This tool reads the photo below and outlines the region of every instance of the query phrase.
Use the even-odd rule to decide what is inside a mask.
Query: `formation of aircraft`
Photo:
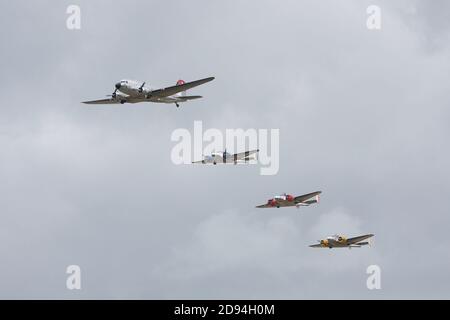
[[[108,99],[103,99],[82,102],[86,104],[119,104],[130,103],[151,102],[158,103],[175,104],[178,108],[180,103],[201,98],[203,96],[193,95],[187,95],[186,90],[202,85],[215,79],[214,77],[210,77],[190,82],[186,82],[182,80],[177,81],[176,85],[164,88],[154,89],[146,85],[146,83],[134,80],[121,80],[115,84],[115,89]]]
[[[351,238],[347,238],[340,235],[336,235],[328,237],[322,240],[318,240],[319,244],[310,245],[310,247],[315,248],[330,248],[328,249],[337,248],[359,248],[362,246],[368,245],[370,243],[367,241],[363,241],[375,236],[372,234],[363,235]]]
[[[193,95],[187,95],[186,91],[193,88],[214,80],[214,76],[190,82],[186,82],[182,80],[178,80],[176,85],[164,88],[154,89],[146,85],[146,83],[134,80],[121,80],[115,84],[115,89],[108,99],[103,99],[82,102],[86,104],[118,104],[148,102],[175,104],[178,108],[180,103],[201,98],[203,96]],[[298,196],[286,194],[275,196],[262,205],[256,206],[256,208],[271,208],[308,206],[319,202],[319,197],[321,191],[314,192]],[[222,152],[214,152],[209,156],[204,156],[202,160],[191,162],[194,164],[234,164],[247,163],[252,160],[256,160],[256,156],[259,150],[252,150],[234,154],[230,154],[226,150]],[[313,248],[351,248],[364,246],[370,244],[366,240],[374,236],[372,233],[351,238],[346,238],[339,235],[335,235],[322,240],[318,240],[319,244],[309,245]]]
[[[215,165],[220,164],[232,164],[236,165],[237,164],[248,163],[249,161],[256,160],[256,156],[259,151],[259,149],[255,150],[247,151],[244,152],[233,154],[228,153],[226,150],[223,152],[214,152],[209,156],[204,156],[202,160],[198,161],[193,161],[192,164],[211,164]]]
[[[319,203],[319,196],[321,193],[321,191],[314,192],[298,196],[294,196],[286,193],[282,195],[276,196],[268,200],[266,204],[256,206],[256,208],[270,208],[291,207],[295,207],[299,208],[301,206],[308,206],[315,203]]]

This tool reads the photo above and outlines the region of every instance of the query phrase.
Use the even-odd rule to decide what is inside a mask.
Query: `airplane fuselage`
[[[294,196],[286,194],[287,195],[283,195],[275,196],[271,199],[268,200],[267,204],[272,207],[278,207],[276,208],[285,207],[292,207],[294,206],[298,208],[298,207],[303,206],[309,206],[309,203],[300,202],[296,202]]]
[[[359,241],[354,241],[355,238],[348,239],[342,236],[336,235],[328,237],[326,239],[322,240],[319,241],[319,245],[318,246],[325,248],[359,248],[362,246],[368,245],[370,243],[368,242],[363,240],[368,238],[372,236],[373,235],[363,236],[362,240]]]
[[[184,102],[181,94],[176,94],[171,96],[165,97],[156,97],[151,95],[152,89],[151,87],[145,85],[145,83],[134,80],[126,80],[126,79],[114,84],[119,94],[118,97],[120,97],[120,93],[124,94],[124,97],[129,98],[129,97],[137,99],[141,99],[149,102],[162,103],[166,103],[170,104],[180,102]]]
[[[233,165],[240,164],[249,163],[249,161],[256,160],[253,155],[248,152],[243,153],[243,157],[239,157],[238,154],[231,154],[225,151],[226,152],[215,152],[210,155],[204,156],[203,160],[201,162],[204,164],[215,164],[213,165],[222,164],[235,164]]]

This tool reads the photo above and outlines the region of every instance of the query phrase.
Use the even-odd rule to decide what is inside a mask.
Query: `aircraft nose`
[[[121,83],[116,83],[115,86],[116,89],[120,89],[121,85]]]

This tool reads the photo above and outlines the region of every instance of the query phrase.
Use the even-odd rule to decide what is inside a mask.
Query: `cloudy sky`
[[[266,299],[337,298],[450,298],[450,212],[449,89],[450,78],[449,1],[338,1],[233,1],[33,1],[19,0],[2,4],[0,106],[0,298],[262,298]],[[202,120],[204,128],[280,129],[280,170],[276,176],[260,176],[259,166],[176,166],[171,162],[172,132],[179,127],[192,131],[195,120]],[[173,85],[179,79],[192,80],[214,75],[217,80],[191,91],[206,98],[176,108],[171,105],[147,104],[116,106],[85,106],[80,101],[98,98],[113,91],[115,82],[123,78],[140,79],[156,87]],[[300,194],[322,189],[321,204],[302,209],[258,210],[253,207],[282,192]],[[352,236],[362,233],[375,233],[372,247],[352,250],[312,250],[307,245],[334,233]],[[66,267],[75,264],[82,268],[82,290],[69,291],[66,287]],[[81,30],[66,29],[66,8],[73,3],[81,7]],[[366,289],[366,268],[373,264],[381,267],[381,290]],[[367,7],[373,3],[381,8],[381,31],[367,30]]]

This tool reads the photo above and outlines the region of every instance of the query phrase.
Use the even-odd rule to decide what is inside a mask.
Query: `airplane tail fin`
[[[186,96],[186,91],[181,91],[183,92],[180,92],[176,94],[178,97],[182,97]],[[179,86],[177,85],[181,85],[185,84],[185,81],[180,79],[180,80],[177,81],[176,85]]]

